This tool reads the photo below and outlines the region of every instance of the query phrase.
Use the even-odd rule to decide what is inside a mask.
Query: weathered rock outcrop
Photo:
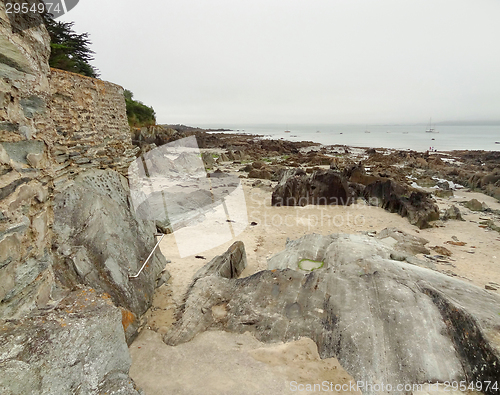
[[[356,198],[354,190],[350,188],[348,183],[339,173],[332,170],[319,170],[310,175],[301,169],[287,169],[282,171],[280,180],[274,190],[272,196],[272,206],[304,206],[309,204],[326,205],[349,205],[353,203]]]
[[[469,201],[465,202],[464,206],[468,208],[469,210],[474,211],[485,211],[487,208],[486,204],[483,201],[482,203],[480,202],[476,199],[472,199]]]
[[[49,84],[48,79],[49,69],[48,60],[50,53],[50,38],[44,26],[40,24],[28,30],[23,30],[22,19],[17,18],[17,22],[13,26],[5,11],[5,2],[0,2],[0,131],[3,141],[15,142],[25,139],[30,139],[38,134],[40,128],[51,123],[46,117],[49,97]]]
[[[32,394],[43,395],[66,394],[81,394],[140,395],[128,375],[131,362],[122,326],[122,314],[106,295],[99,296],[95,291],[87,288],[69,294],[54,308],[38,315],[0,323],[0,392],[4,394],[19,395]]]
[[[327,205],[349,205],[355,202],[358,197],[364,197],[370,204],[379,206],[391,212],[395,212],[404,217],[408,217],[409,221],[420,228],[425,228],[430,226],[429,222],[439,219],[439,210],[429,193],[414,189],[390,179],[365,175],[360,166],[356,165],[351,168],[345,169],[341,172],[337,170],[318,170],[309,175],[302,169],[285,169],[281,171],[279,182],[273,191],[272,198],[272,206],[304,206],[308,204]]]
[[[203,160],[199,156],[196,138],[188,137],[160,147],[148,152],[136,161],[130,168],[129,174],[134,208],[140,217],[156,220],[158,227],[175,231],[190,224],[203,221],[205,214],[219,205],[240,187],[240,180],[221,171],[217,171],[207,174]],[[179,153],[179,146],[188,147],[186,151]]]
[[[50,97],[48,76],[49,72],[48,59],[50,52],[50,38],[44,27],[40,25],[26,30],[16,24],[12,25],[5,12],[5,1],[0,6],[0,218],[0,315],[4,318],[18,318],[34,309],[45,307],[54,286],[51,249],[51,229],[52,217],[50,197],[52,183],[50,175],[52,164],[49,159],[48,140],[55,138],[55,129],[48,114]]]
[[[430,196],[430,194],[419,190],[413,190],[392,180],[378,181],[367,185],[364,191],[364,195],[368,202],[379,206],[391,212],[397,213],[404,217],[408,217],[410,223],[417,226],[422,229],[430,226],[430,222],[439,219],[439,209]]]
[[[229,279],[238,278],[246,267],[247,265],[247,260],[245,248],[243,242],[237,241],[231,245],[227,251],[223,254],[215,257],[208,263],[201,268],[196,272],[185,296],[187,298],[198,280],[210,276],[220,277]],[[183,308],[180,308],[177,313],[182,313]],[[224,309],[220,312],[224,315]],[[216,307],[214,314],[217,314]]]
[[[239,277],[247,265],[247,261],[245,248],[243,242],[239,241],[233,243],[225,253],[214,258],[195,273],[191,287],[195,284],[197,280],[211,275],[230,279]]]
[[[253,169],[249,171],[248,178],[263,179],[271,180],[273,177],[273,175],[269,170],[265,169]]]
[[[146,146],[152,144],[159,146],[169,143],[173,140],[182,138],[187,136],[185,134],[171,128],[158,125],[157,126],[141,127],[143,128],[132,129],[132,142],[136,145],[141,147]]]
[[[209,169],[213,169],[215,167],[216,163],[214,158],[211,153],[207,152],[204,152],[202,155],[202,160],[205,167],[205,168]]]
[[[462,216],[459,208],[454,205],[453,205],[444,211],[443,220],[454,220],[465,221]]]
[[[129,279],[129,274],[136,274],[155,245],[154,235],[156,230],[154,222],[141,220],[131,211],[129,199],[130,193],[126,179],[116,172],[109,170],[90,170],[79,175],[70,186],[56,194],[54,202],[54,228],[59,261],[55,271],[58,280],[68,288],[72,288],[78,284],[83,284],[110,295],[114,303],[124,309],[124,315],[131,314],[125,329],[129,340],[136,332],[140,318],[150,306],[155,288],[156,280],[166,265],[166,261],[162,254],[157,251],[144,271],[138,278]]]
[[[199,278],[188,293],[181,317],[176,326],[163,340],[172,346],[191,340],[196,334],[211,328],[240,333],[250,331],[261,341],[270,342],[295,340],[301,336],[308,336],[316,342],[322,358],[337,357],[341,364],[356,380],[371,383],[402,384],[453,381],[496,381],[500,375],[500,344],[498,337],[500,326],[500,297],[484,290],[434,271],[391,259],[392,249],[389,244],[371,237],[350,235],[314,236],[309,235],[287,244],[286,250],[269,259],[269,269],[243,279],[230,279],[214,276]],[[303,259],[322,261],[323,267],[312,272],[297,270],[297,262]]]

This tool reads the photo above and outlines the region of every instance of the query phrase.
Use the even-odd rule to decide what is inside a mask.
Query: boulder
[[[498,335],[500,324],[500,296],[459,280],[434,271],[391,259],[391,247],[372,237],[357,235],[308,236],[287,244],[287,248],[267,261],[269,269],[241,279],[212,276],[198,278],[187,294],[175,326],[163,339],[169,346],[187,342],[206,330],[221,330],[238,333],[250,332],[262,342],[293,341],[305,336],[316,341],[321,358],[337,357],[342,367],[358,381],[396,385],[462,381],[497,381],[500,376],[500,342]],[[322,262],[323,266],[311,272],[300,269],[297,262],[304,259]],[[366,388],[365,394],[375,394],[374,389]]]
[[[500,187],[496,188],[495,188],[491,191],[491,195],[496,199],[500,201]]]
[[[440,198],[450,198],[454,196],[454,194],[453,190],[449,189],[437,189],[433,192],[434,194],[434,195]]]
[[[228,162],[231,160],[228,157],[226,153],[221,153],[219,157],[218,162]]]
[[[141,317],[151,305],[156,280],[166,265],[166,260],[158,249],[140,276],[134,279],[129,278],[130,274],[135,275],[156,244],[154,236],[156,229],[154,221],[139,219],[130,208],[130,193],[126,179],[118,173],[111,170],[89,170],[81,174],[66,189],[56,192],[54,198],[54,231],[56,239],[54,243],[57,247],[57,261],[54,265],[56,278],[65,286],[71,289],[80,284],[88,286],[110,295],[112,301],[129,312],[132,318],[131,323],[127,328],[127,339],[131,340],[135,334]]]
[[[330,166],[332,162],[332,157],[324,155],[319,153],[314,153],[312,151],[310,155],[308,155],[307,162],[309,166]]]
[[[238,161],[242,160],[241,154],[239,151],[235,151],[229,150],[227,156],[230,161]]]
[[[202,155],[202,159],[204,164],[206,168],[214,168],[216,164],[215,160],[211,152],[204,152]]]
[[[240,171],[247,172],[249,172],[255,169],[253,167],[251,164],[247,164],[247,165],[240,169]]]
[[[207,173],[207,177],[210,178],[214,179],[221,178],[228,178],[232,177],[227,173],[219,169],[216,169],[215,171],[211,173]]]
[[[257,169],[261,169],[265,167],[266,165],[266,163],[262,161],[254,161],[251,166],[253,167],[251,168]]]
[[[271,180],[272,178],[272,174],[269,170],[265,169],[253,169],[249,171],[248,178],[264,179]]]
[[[447,257],[450,257],[452,254],[452,252],[448,249],[446,247],[440,246],[435,246],[430,248],[440,255]]]
[[[0,392],[14,395],[35,394],[42,395],[65,394],[89,394],[140,395],[128,374],[131,362],[122,324],[123,317],[119,308],[114,307],[112,302],[107,295],[98,295],[93,289],[83,289],[69,294],[54,309],[18,320],[0,321]]]
[[[398,213],[404,217],[408,217],[411,224],[415,225],[421,229],[431,227],[430,222],[439,219],[439,211],[438,207],[428,193],[418,190],[414,190],[407,187],[392,180],[385,181],[377,181],[366,186],[364,194],[365,198],[370,204],[380,206],[388,211]]]
[[[381,242],[388,245],[395,250],[409,255],[424,254],[429,254],[430,252],[426,245],[429,241],[427,239],[409,234],[396,228],[386,228],[379,232],[376,236]]]
[[[459,208],[454,205],[453,205],[444,211],[443,220],[456,220],[465,221],[462,216],[460,211]]]
[[[198,279],[212,275],[227,278],[238,278],[247,265],[247,260],[244,242],[238,241],[231,245],[227,251],[221,255],[217,256],[197,271],[194,275],[191,288]]]
[[[417,159],[416,157],[416,162],[419,167],[425,169],[429,167],[429,165],[426,159],[419,157]]]
[[[436,184],[439,188],[444,190],[447,191],[451,189],[448,181],[438,181]]]
[[[482,178],[481,183],[482,187],[484,187],[489,184],[494,184],[500,181],[500,169],[494,169],[496,170]]]
[[[469,208],[472,211],[484,211],[487,207],[484,202],[482,203],[480,202],[476,199],[471,199],[465,203],[465,207]]]
[[[349,170],[349,181],[353,183],[360,184],[365,186],[370,184],[379,180],[381,180],[381,177],[379,177],[367,175],[363,166],[357,166]]]
[[[281,171],[279,182],[275,188],[272,195],[272,206],[304,206],[308,204],[327,205],[350,205],[356,201],[356,193],[350,188],[346,179],[339,173],[333,170],[321,170],[309,175],[302,169],[287,169]]]
[[[410,188],[393,180],[379,177],[367,176],[359,165],[354,165],[349,168],[345,168],[342,173],[333,169],[316,171],[310,175],[302,169],[284,169],[280,172],[278,182],[273,192],[272,199],[272,206],[304,206],[308,204],[327,205],[351,205],[359,196],[363,196],[371,205],[376,205],[389,211],[398,213],[404,217],[408,217],[409,221],[420,228],[430,227],[429,221],[439,220],[439,209],[428,193]]]
[[[157,220],[155,221],[156,229],[157,229],[159,233],[166,234],[170,234],[173,232],[171,223],[169,221],[166,217],[165,219],[161,220]]]
[[[417,180],[417,184],[421,187],[426,188],[431,188],[436,186],[436,180],[430,177],[422,177]]]

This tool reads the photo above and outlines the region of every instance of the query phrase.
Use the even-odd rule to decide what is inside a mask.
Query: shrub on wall
[[[128,120],[130,126],[135,127],[152,126],[156,124],[156,116],[155,112],[153,108],[147,106],[141,102],[133,99],[133,94],[130,90],[125,90],[124,94],[125,96],[126,108]]]

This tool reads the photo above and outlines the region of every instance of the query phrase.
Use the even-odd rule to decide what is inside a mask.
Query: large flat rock
[[[469,380],[494,381],[500,377],[500,297],[477,287],[434,271],[407,263],[391,259],[391,255],[398,254],[404,244],[404,233],[392,243],[387,243],[388,234],[379,239],[361,235],[334,235],[330,236],[308,235],[289,243],[285,251],[268,260],[272,270],[262,271],[248,278],[232,279],[211,275],[197,280],[188,293],[177,326],[165,336],[164,341],[171,346],[190,341],[199,333],[212,328],[239,333],[250,332],[262,342],[291,341],[306,336],[316,341],[321,358],[336,357],[344,368],[357,382],[403,384]],[[300,269],[297,264],[302,258],[324,263],[322,268],[309,272]]]

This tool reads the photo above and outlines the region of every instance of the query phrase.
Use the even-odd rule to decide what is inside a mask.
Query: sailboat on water
[[[435,130],[432,126],[432,119],[431,117],[429,124],[429,125],[426,131],[424,132],[429,133],[439,133],[439,132]]]

